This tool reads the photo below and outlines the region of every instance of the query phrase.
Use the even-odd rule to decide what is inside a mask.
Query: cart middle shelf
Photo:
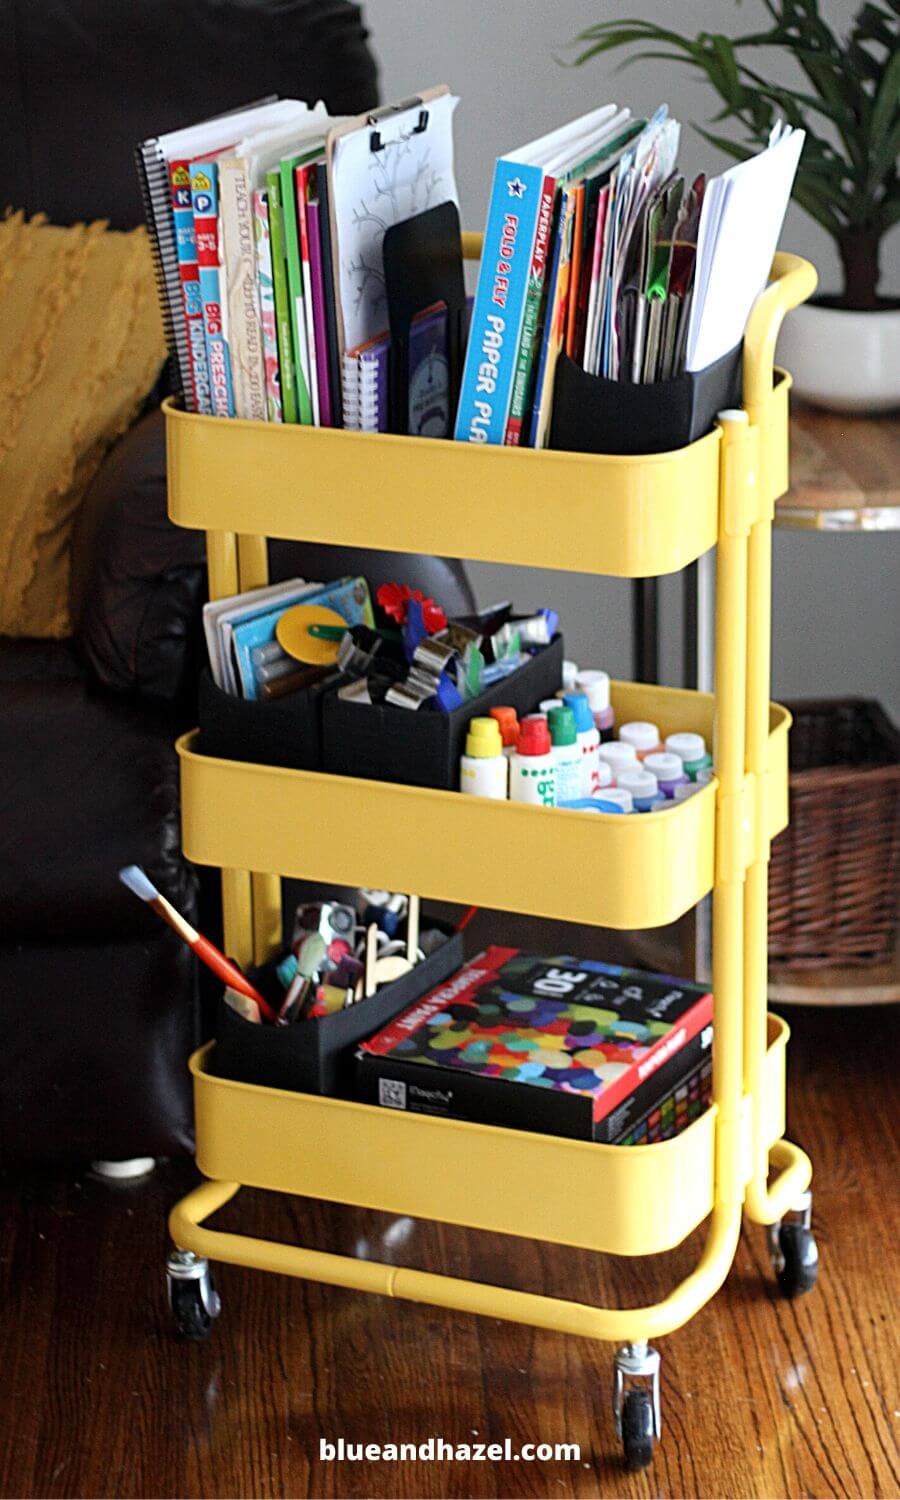
[[[331,884],[413,890],[426,897],[621,929],[651,928],[676,920],[712,890],[715,868],[716,780],[685,801],[658,812],[629,816],[549,809],[403,785],[219,759],[199,753],[195,732],[179,739],[184,852],[195,863],[315,879]],[[615,683],[612,691],[620,719],[650,719],[664,734],[692,728],[713,741],[714,698],[710,695],[632,683]],[[767,764],[769,837],[787,824],[787,710],[772,704]]]

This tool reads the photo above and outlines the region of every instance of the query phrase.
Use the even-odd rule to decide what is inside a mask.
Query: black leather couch
[[[185,1059],[203,1029],[193,956],[116,881],[119,866],[140,861],[160,888],[188,917],[214,926],[214,882],[190,868],[180,854],[177,763],[171,740],[191,721],[200,650],[200,613],[206,586],[202,536],[175,529],[166,518],[164,425],[152,399],[145,415],[108,456],[85,499],[74,537],[72,580],[73,639],[63,642],[0,640],[0,1164],[168,1155],[191,1147],[191,1102]],[[356,112],[376,102],[378,78],[358,9],[342,0],[11,0],[0,0],[0,201],[67,223],[103,216],[124,229],[142,220],[131,150],[137,140],[268,93],[325,99],[333,112]],[[471,591],[458,563],[281,543],[271,549],[273,578],[364,572],[374,585],[390,576],[408,579],[455,610],[472,607]]]

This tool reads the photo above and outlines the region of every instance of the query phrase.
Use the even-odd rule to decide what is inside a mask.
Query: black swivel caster
[[[208,1261],[188,1251],[175,1250],[168,1257],[166,1268],[168,1298],[179,1335],[184,1339],[200,1343],[208,1337],[221,1308],[221,1301],[213,1285]]]
[[[819,1259],[817,1245],[811,1229],[811,1194],[807,1192],[792,1211],[799,1216],[799,1220],[780,1220],[769,1228],[769,1248],[777,1282],[782,1294],[789,1298],[795,1298],[812,1290],[817,1280]]]
[[[654,1446],[661,1436],[660,1390],[659,1383],[660,1353],[642,1341],[623,1346],[615,1355],[615,1378],[613,1400],[613,1410],[617,1435],[621,1441],[626,1469],[636,1471],[647,1467],[652,1461]],[[626,1381],[648,1379],[651,1386],[631,1385],[626,1390]]]

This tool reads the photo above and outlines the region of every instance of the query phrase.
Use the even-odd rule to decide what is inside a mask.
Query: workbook
[[[626,126],[630,114],[610,103],[500,158],[496,164],[454,434],[460,440],[487,443],[518,443],[526,403],[551,238],[557,182],[583,171]]]
[[[386,1107],[615,1144],[645,1124],[665,1100],[700,1077],[712,1043],[712,994],[701,984],[566,955],[547,957],[492,946],[365,1042],[356,1056],[359,1098]],[[672,1107],[670,1133],[689,1122],[690,1112]]]

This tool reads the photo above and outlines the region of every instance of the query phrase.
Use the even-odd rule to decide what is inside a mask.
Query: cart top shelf
[[[177,524],[200,529],[488,561],[624,577],[651,577],[680,570],[716,544],[719,518],[719,430],[673,452],[634,457],[481,446],[447,441],[189,415],[166,401],[169,513]],[[787,380],[772,385],[774,342],[784,312],[807,296],[815,277],[811,267],[793,256],[778,256],[773,270],[774,280],[756,304],[745,339],[744,398],[763,435],[763,484],[773,498],[786,488]]]

